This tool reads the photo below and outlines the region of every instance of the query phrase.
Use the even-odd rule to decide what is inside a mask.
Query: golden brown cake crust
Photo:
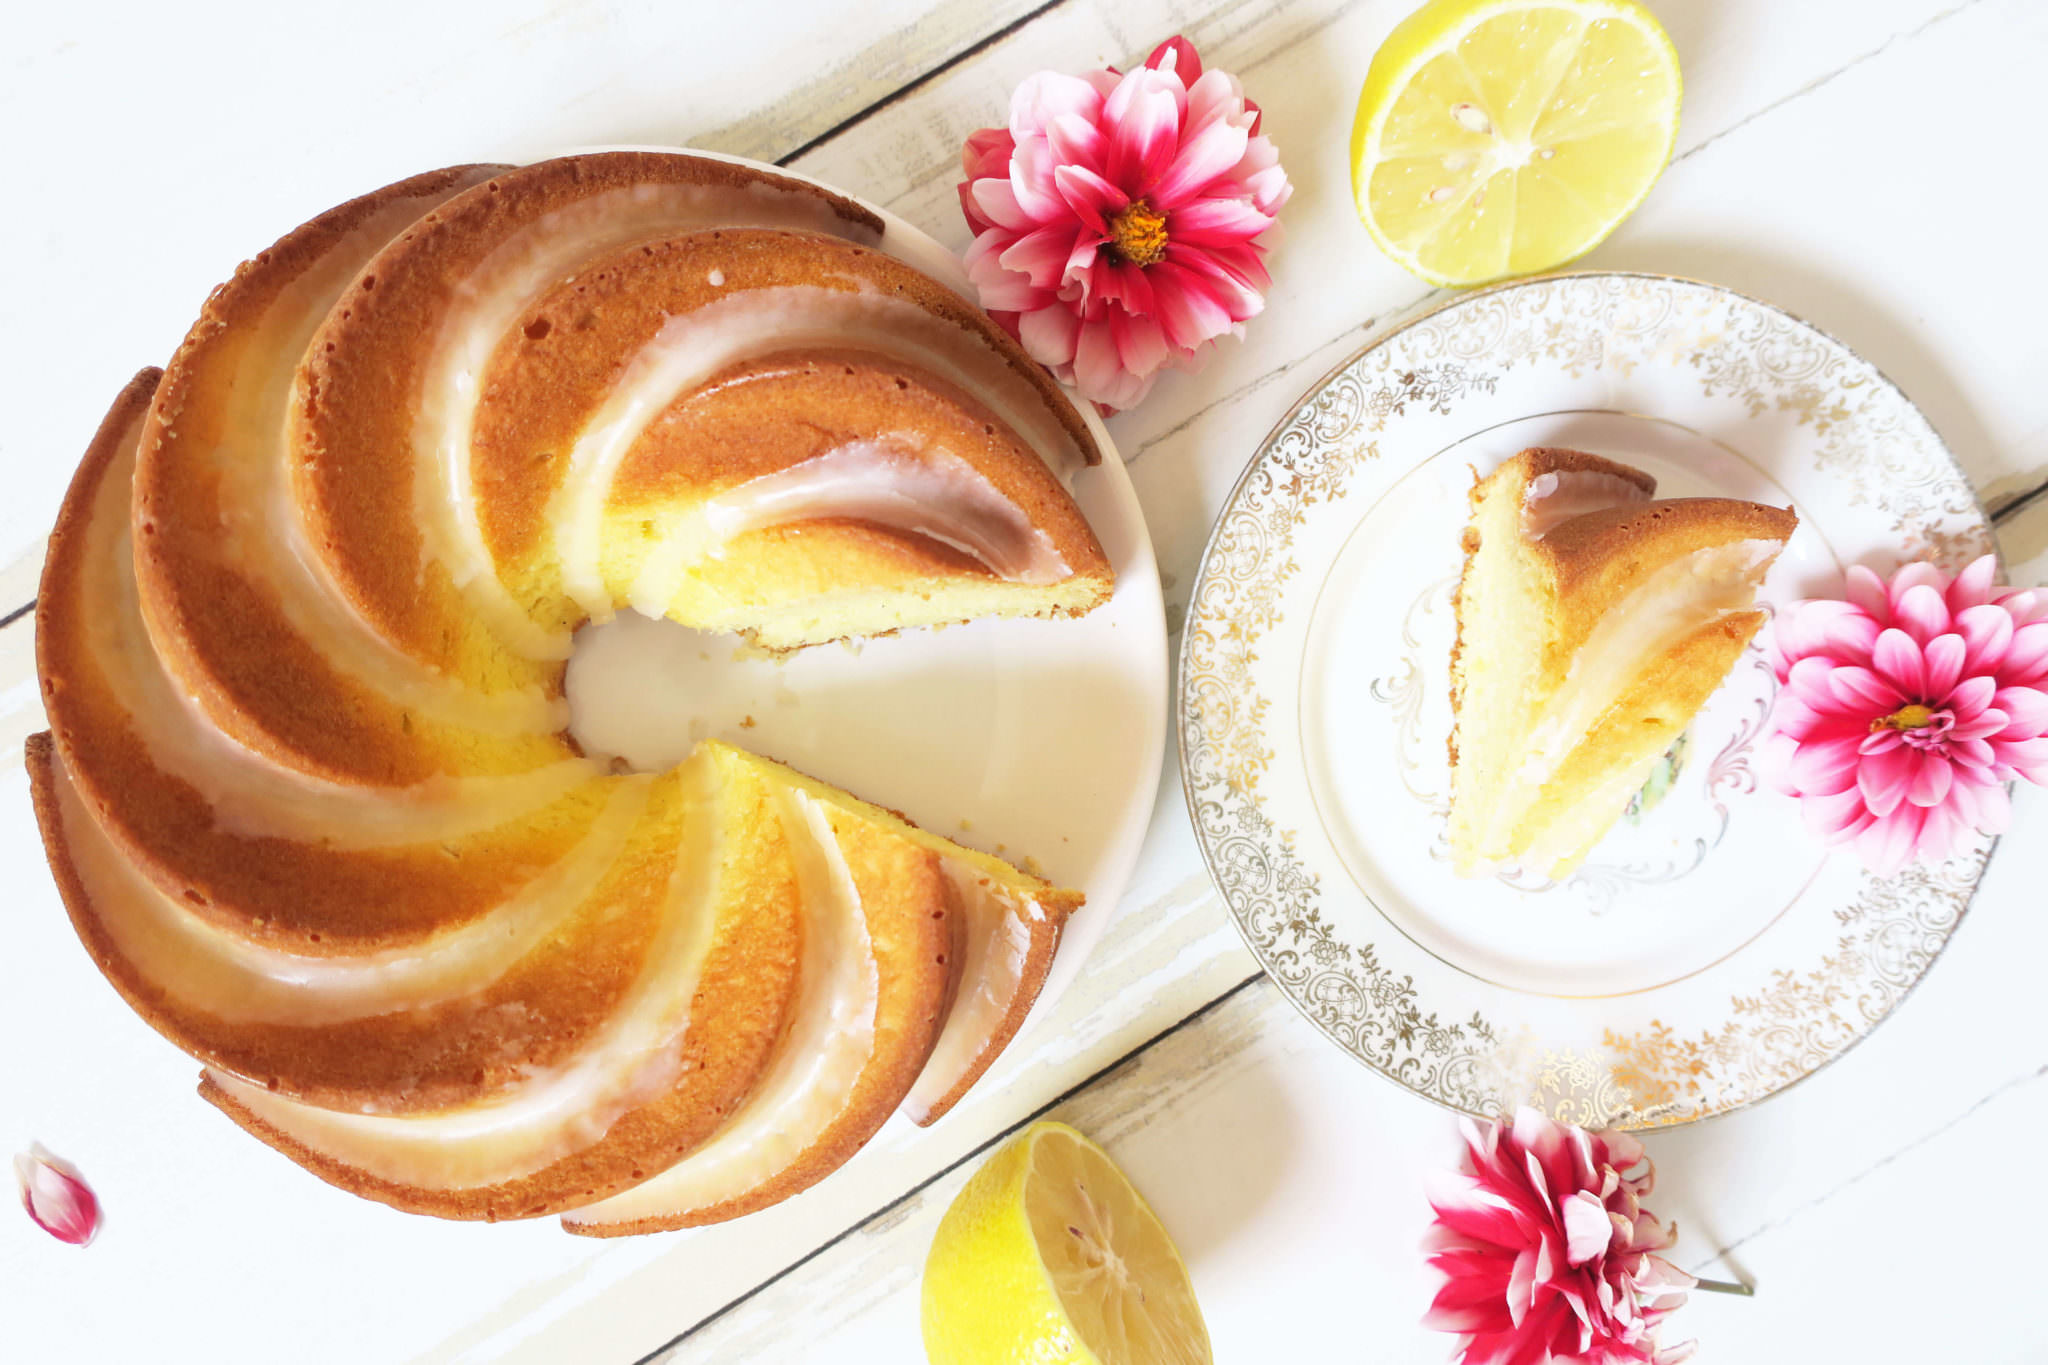
[[[738,168],[677,154],[615,153],[537,163],[478,186],[424,217],[366,267],[355,295],[329,317],[309,349],[300,382],[302,401],[290,438],[301,458],[295,468],[296,487],[311,525],[327,549],[337,592],[381,633],[422,657],[462,659],[491,650],[474,636],[483,627],[428,547],[414,516],[413,423],[420,404],[420,338],[434,335],[465,282],[517,232],[608,190],[729,181]],[[1032,385],[1070,432],[1082,432],[1081,450],[1094,448],[1070,402],[1009,336],[963,300],[877,252],[840,258],[902,281],[921,305],[983,339]],[[632,258],[654,262],[658,235],[587,261],[595,281],[579,279],[562,286],[568,297],[552,306],[566,326],[547,313],[549,342],[573,339],[580,327],[610,327],[609,315],[631,301],[623,295],[608,298],[604,309],[572,310],[568,302],[604,290]],[[837,270],[812,258],[807,278],[817,284]],[[756,183],[790,183],[762,172],[748,171]],[[502,344],[517,346],[524,329],[513,328]],[[872,232],[849,225],[848,236],[872,240]]]
[[[950,977],[959,965],[950,956],[960,912],[934,856],[895,839],[879,838],[840,814],[831,823],[859,896],[877,972],[874,1049],[843,1108],[799,1155],[769,1179],[740,1194],[707,1205],[621,1222],[563,1221],[568,1231],[598,1237],[635,1235],[727,1221],[767,1207],[810,1187],[843,1165],[894,1113],[924,1067],[943,1021]]]
[[[561,730],[560,660],[516,655],[424,542],[404,414],[417,373],[368,343],[418,341],[437,325],[430,303],[476,264],[515,190],[536,188],[543,212],[663,181],[746,191],[773,183],[863,241],[883,231],[876,216],[836,195],[768,173],[692,157],[616,153],[526,168],[456,167],[407,180],[325,213],[246,264],[215,294],[165,374],[146,370],[123,391],[79,467],[53,534],[38,602],[37,659],[52,729],[25,748],[34,805],[59,890],[81,942],[118,993],[163,1036],[210,1067],[200,1091],[239,1124],[334,1185],[411,1212],[474,1220],[538,1216],[603,1200],[661,1171],[719,1131],[760,1082],[797,1002],[803,934],[792,859],[763,778],[716,786],[721,874],[709,945],[676,934],[696,796],[689,765],[660,776],[600,776]],[[732,460],[745,430],[843,423],[848,432],[927,430],[1040,531],[1095,597],[1060,599],[1075,611],[1109,596],[1108,559],[1058,479],[996,414],[1015,393],[983,401],[912,361],[810,342],[729,366],[714,382],[741,402],[722,416],[680,400],[617,483],[623,497],[663,498],[689,462],[659,448],[697,421],[703,487],[781,466]],[[841,1164],[913,1090],[951,1009],[965,920],[942,842],[866,819],[850,797],[831,816],[862,897],[880,974],[875,1049],[843,1112],[795,1159],[753,1188],[646,1228],[731,1218],[799,1191]],[[888,293],[993,350],[1091,463],[1099,457],[1085,422],[1043,370],[972,305],[868,247],[813,233],[750,228],[624,249],[619,288],[582,326],[598,276],[549,290],[535,306],[563,352],[635,339],[617,330],[683,298],[625,270],[776,271]],[[426,1157],[399,1135],[487,1100],[514,1100],[611,1052],[605,1032],[656,975],[703,951],[678,1078],[665,1090],[642,1074],[588,1132],[568,1128],[532,1174],[465,1187],[458,1172],[504,1174],[501,1141],[441,1133]],[[856,569],[862,588],[997,577],[971,556],[905,529],[818,517],[751,533],[764,561],[793,548],[817,584]],[[526,459],[562,404],[567,389],[508,343],[485,385],[551,388],[557,405],[483,407],[500,447]],[[1045,887],[1018,996],[940,1110],[979,1075],[1031,1008],[1076,893]],[[543,539],[545,495],[496,506],[510,547]],[[303,543],[263,535],[301,509],[311,513]],[[359,621],[325,592],[336,569],[348,596]],[[277,362],[307,355],[294,387]]]
[[[1795,530],[1799,520],[1793,511],[1734,499],[1696,498],[1652,502],[1591,512],[1562,523],[1543,537],[1534,550],[1549,566],[1556,583],[1560,638],[1569,642],[1585,638],[1602,615],[1648,574],[1686,555],[1741,539],[1783,544]]]
[[[223,485],[222,449],[236,411],[258,384],[257,369],[277,366],[276,337],[257,333],[267,315],[290,314],[314,273],[340,269],[330,288],[337,293],[358,264],[419,215],[507,168],[464,165],[428,173],[375,191],[320,215],[247,262],[213,294],[167,369],[141,438],[136,477],[136,580],[163,663],[226,733],[274,762],[329,776],[402,784],[450,771],[476,771],[488,758],[473,746],[453,756],[407,728],[403,708],[349,674],[302,637],[258,566],[234,555],[241,520],[270,515],[270,509],[237,508]],[[496,761],[501,770],[530,766],[548,757],[547,746],[510,742]],[[544,673],[525,680],[546,686]]]

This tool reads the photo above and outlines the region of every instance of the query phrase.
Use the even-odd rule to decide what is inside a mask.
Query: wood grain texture
[[[1267,311],[1199,375],[1173,375],[1113,427],[1144,500],[1175,625],[1213,518],[1246,459],[1309,383],[1431,292],[1379,257],[1351,212],[1344,148],[1358,80],[1409,0],[1065,0],[1049,7],[922,0],[764,8],[523,1],[421,12],[379,0],[342,23],[252,5],[178,16],[36,11],[21,30],[0,107],[33,181],[68,197],[65,215],[0,221],[12,258],[38,262],[14,303],[49,329],[0,328],[0,461],[12,494],[0,514],[0,614],[26,601],[48,520],[81,440],[127,372],[168,352],[211,283],[306,213],[427,163],[536,156],[575,143],[684,141],[776,158],[883,202],[957,247],[966,241],[953,193],[961,138],[1002,118],[1009,90],[1032,70],[1132,62],[1175,30],[1244,80],[1297,183]],[[212,1330],[220,1359],[253,1359],[289,1331],[307,1359],[632,1360],[706,1321],[673,1360],[914,1360],[916,1277],[932,1224],[978,1152],[1106,1066],[1056,1111],[1107,1140],[1188,1246],[1224,1359],[1325,1358],[1333,1331],[1388,1360],[1442,1360],[1446,1343],[1419,1332],[1414,1175],[1446,1151],[1448,1121],[1329,1049],[1262,983],[1179,1028],[1254,971],[1199,865],[1170,757],[1144,855],[1120,912],[1072,993],[951,1117],[928,1134],[893,1124],[840,1174],[791,1203],[727,1227],[592,1248],[541,1226],[445,1229],[337,1199],[278,1162],[235,1191],[180,1190],[175,1152],[232,1137],[189,1099],[189,1076],[139,1027],[92,1056],[93,1094],[77,1098],[78,1058],[48,1047],[21,1058],[13,1094],[66,1096],[16,1121],[74,1157],[147,1115],[162,1188],[123,1192],[91,1280],[55,1275],[43,1247],[0,1225],[0,1262],[36,1299],[26,1340],[63,1340],[90,1319],[103,1355],[147,1350],[231,1273],[247,1309]],[[1829,329],[1884,367],[1928,412],[1985,491],[2018,499],[2048,473],[2048,393],[2024,287],[2041,217],[2033,180],[2012,173],[2010,129],[2032,126],[2031,90],[2048,51],[2048,10],[2027,0],[1652,1],[1681,50],[1688,87],[1679,158],[1640,212],[1584,264],[1698,275],[1769,297]],[[2030,904],[2048,865],[2023,835],[2011,838],[1942,966],[1873,1040],[1783,1101],[1658,1140],[1667,1207],[1689,1226],[1688,1246],[1767,1275],[1765,1298],[1688,1309],[1697,1330],[1741,1359],[1800,1336],[1803,1305],[1840,1304],[1827,1325],[1874,1333],[1916,1295],[1886,1213],[1934,1206],[1941,1184],[2016,1120],[2043,1117],[2039,1032],[1993,1027],[1983,1001],[2032,998],[2022,971],[2048,947]],[[19,951],[0,961],[0,999],[56,998],[20,1031],[85,1037],[106,992],[67,938],[28,823],[18,767],[0,762],[0,861],[21,883]],[[374,1254],[337,1259],[316,1282],[252,1243],[231,1263],[160,1256],[179,1218],[230,1227],[262,1217]],[[0,748],[40,724],[24,622],[0,630]],[[2048,579],[2048,498],[2017,504],[2001,531],[2016,582]],[[1912,1224],[1992,1248],[2047,1210],[1970,1198],[1959,1222]],[[176,112],[177,140],[110,178],[95,155]],[[386,1309],[297,1332],[338,1298]],[[234,55],[247,78],[216,88],[189,76]],[[2010,1337],[1941,1353],[2016,1358]],[[120,1319],[94,1311],[111,1282],[125,1287]],[[1959,1301],[1962,1281],[1936,1278],[1924,1302]],[[1889,1354],[1875,1334],[1831,1354]],[[2023,831],[2045,818],[2037,798],[2022,805]]]

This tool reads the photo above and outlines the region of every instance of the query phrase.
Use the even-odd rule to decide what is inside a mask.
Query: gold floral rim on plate
[[[1740,1109],[1809,1076],[1871,1031],[1925,973],[1964,914],[1995,842],[1985,839],[1941,865],[1878,879],[1836,854],[1809,877],[1788,866],[1790,908],[1695,971],[1622,997],[1566,999],[1497,984],[1418,943],[1336,853],[1298,750],[1312,744],[1299,677],[1325,581],[1360,522],[1397,481],[1472,433],[1547,416],[1649,414],[1738,454],[1791,497],[1842,563],[1929,557],[1953,567],[1995,548],[1989,520],[1949,450],[1899,389],[1842,343],[1777,308],[1711,284],[1659,275],[1584,272],[1519,281],[1459,296],[1380,336],[1317,383],[1266,439],[1226,501],[1201,560],[1183,631],[1178,702],[1183,789],[1204,861],[1246,943],[1282,991],[1333,1042],[1369,1066],[1432,1101],[1476,1115],[1528,1100],[1571,1122],[1638,1128],[1674,1125]],[[1729,799],[1789,817],[1790,801],[1761,791],[1744,763]],[[1427,793],[1389,769],[1380,801],[1426,803]],[[1395,706],[1385,724],[1413,726],[1414,716]],[[1616,892],[1625,914],[1633,886]]]

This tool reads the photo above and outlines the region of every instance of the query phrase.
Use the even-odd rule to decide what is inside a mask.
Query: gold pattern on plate
[[[1340,502],[1359,471],[1378,460],[1389,421],[1415,411],[1450,416],[1515,372],[1542,364],[1576,380],[1601,373],[1626,377],[1646,363],[1692,373],[1706,396],[1736,399],[1754,419],[1783,421],[1806,434],[1818,472],[1840,483],[1846,502],[1874,508],[1891,527],[1900,559],[1931,555],[1953,568],[1993,548],[1989,524],[1968,482],[1919,412],[1891,383],[1837,341],[1773,307],[1714,286],[1664,276],[1584,273],[1521,281],[1462,296],[1376,340],[1325,378],[1270,435],[1229,497],[1204,554],[1183,633],[1178,714],[1184,791],[1204,860],[1247,944],[1283,991],[1316,1026],[1359,1060],[1431,1100],[1476,1115],[1531,1100],[1570,1122],[1640,1128],[1682,1123],[1743,1107],[1815,1072],[1884,1018],[1929,966],[1962,916],[1992,847],[1990,840],[1938,867],[1883,880],[1866,874],[1829,953],[1773,967],[1759,988],[1730,996],[1721,1023],[1683,1033],[1658,1023],[1624,1035],[1608,1029],[1597,1047],[1559,1047],[1473,1012],[1454,1019],[1422,998],[1414,975],[1384,962],[1378,945],[1347,940],[1323,913],[1321,881],[1297,852],[1295,832],[1276,826],[1260,800],[1274,757],[1266,726],[1274,711],[1257,678],[1260,642],[1280,623],[1289,587],[1302,571],[1293,542],[1317,508]]]

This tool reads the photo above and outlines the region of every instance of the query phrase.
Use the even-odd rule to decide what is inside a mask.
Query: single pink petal
[[[1180,100],[1184,99],[1184,90],[1172,75],[1141,67],[1127,74],[1106,102],[1103,110],[1110,129],[1107,177],[1136,198],[1147,198],[1153,185],[1172,163],[1179,146]]]
[[[1840,843],[1861,833],[1875,818],[1869,810],[1859,789],[1853,786],[1844,791],[1833,794],[1808,796],[1801,802],[1801,810],[1809,829],[1827,845]]]
[[[1893,607],[1895,624],[1910,634],[1917,643],[1924,646],[1937,636],[1950,630],[1951,620],[1942,591],[1931,583],[1916,583],[1901,592],[1896,579],[1893,586]]]
[[[1912,751],[1904,747],[1861,757],[1857,769],[1857,784],[1870,810],[1881,819],[1888,818],[1905,799],[1911,787],[1915,770]]]
[[[1126,370],[1139,375],[1147,375],[1158,369],[1168,356],[1168,345],[1161,324],[1154,318],[1127,314],[1112,314],[1110,321],[1120,362]]]
[[[1250,239],[1271,225],[1272,219],[1244,200],[1203,198],[1194,200],[1170,211],[1168,215],[1167,232],[1170,239],[1198,245],[1210,245]]]
[[[1788,735],[1796,739],[1805,737],[1825,725],[1841,723],[1842,717],[1836,714],[1828,714],[1816,709],[1805,699],[1788,689],[1781,689],[1772,704],[1771,717],[1773,727],[1782,735]]]
[[[1996,555],[1986,554],[1971,563],[1949,586],[1946,596],[1948,606],[1952,616],[1990,601],[1997,572]]]
[[[1072,363],[1080,324],[1070,309],[1056,304],[1024,313],[1019,319],[1019,339],[1033,359],[1051,368]]]
[[[1240,186],[1259,210],[1271,216],[1277,216],[1279,210],[1292,196],[1292,186],[1284,170],[1278,164],[1242,177]],[[1270,145],[1266,139],[1253,137],[1249,147],[1254,148],[1261,144]]]
[[[1995,694],[1993,705],[2007,716],[2007,736],[2016,739],[2036,737],[2048,730],[2048,692],[2028,687],[2010,687],[2001,689]]]
[[[37,1144],[32,1144],[27,1152],[16,1154],[14,1162],[21,1202],[32,1221],[50,1235],[71,1245],[85,1246],[95,1238],[101,1223],[101,1210],[95,1194],[76,1168]]]
[[[1150,269],[1155,282],[1155,305],[1170,343],[1181,350],[1190,351],[1231,331],[1233,320],[1209,283],[1169,259]]]
[[[1078,288],[1085,301],[1088,283],[1099,260],[1102,243],[1083,233],[1076,237],[1075,243],[1062,274],[1062,278],[1066,285]]]
[[[1943,633],[1928,641],[1923,652],[1926,672],[1926,696],[1937,699],[1946,697],[1961,678],[1968,649],[1961,634]]]
[[[1058,166],[1099,170],[1106,160],[1108,142],[1100,125],[1095,121],[1076,114],[1064,114],[1051,120],[1044,131],[1047,143]]]
[[[1774,641],[1787,667],[1800,658],[1821,653],[1842,659],[1865,658],[1881,627],[1866,611],[1852,602],[1821,599],[1793,602],[1779,611],[1771,624]]]
[[[1790,776],[1800,794],[1834,794],[1853,785],[1863,761],[1858,752],[1858,740],[1852,736],[1805,744],[1792,759]]]
[[[1926,679],[1922,655],[1918,642],[1904,630],[1893,627],[1885,629],[1879,636],[1872,652],[1873,665],[1887,680],[1909,697],[1923,696]]]
[[[1092,79],[1048,71],[1041,71],[1025,79],[1012,95],[1009,131],[1018,143],[1039,133],[1059,117],[1073,115],[1093,122],[1100,117],[1104,104],[1103,93]]]
[[[1849,665],[1830,668],[1824,674],[1827,691],[1834,701],[1853,714],[1872,718],[1895,711],[1907,700],[1899,689],[1870,669]],[[1795,668],[1794,679],[1799,676]]]
[[[1152,201],[1163,210],[1169,211],[1187,206],[1240,161],[1247,145],[1250,115],[1220,118],[1198,128],[1182,143],[1152,190]]]
[[[1166,262],[1180,266],[1191,279],[1190,288],[1196,280],[1228,314],[1233,322],[1245,321],[1262,310],[1263,300],[1255,289],[1223,261],[1227,253],[1217,248],[1196,248],[1169,241]]]
[[[1228,275],[1240,287],[1248,292],[1254,301],[1253,313],[1259,308],[1258,292],[1270,285],[1270,276],[1264,264],[1264,252],[1256,243],[1218,241],[1195,247],[1185,248],[1191,256]],[[1277,230],[1277,225],[1258,239],[1263,241]]]
[[[1883,580],[1867,567],[1857,565],[1849,568],[1845,575],[1845,590],[1848,601],[1861,608],[1882,627],[1891,624],[1890,599]]]
[[[1606,1211],[1598,1199],[1588,1193],[1582,1192],[1563,1202],[1563,1219],[1567,1238],[1566,1247],[1566,1261],[1573,1266],[1582,1265],[1606,1249],[1612,1237],[1613,1229]]]
[[[1257,109],[1246,100],[1242,87],[1234,76],[1222,71],[1210,71],[1189,85],[1187,122],[1190,129],[1199,129],[1226,119],[1240,119],[1248,124],[1256,123]],[[1272,159],[1263,154],[1248,156],[1239,164],[1249,163],[1245,168],[1248,174],[1272,164]]]
[[[1917,561],[1901,568],[1894,574],[1888,586],[1888,595],[1896,624],[1903,596],[1914,588],[1923,586],[1931,588],[1939,595],[1945,593],[1950,581],[1937,565],[1927,561]]]
[[[1015,139],[1007,129],[985,128],[971,133],[963,144],[962,155],[963,174],[969,180],[991,176],[1007,178],[1009,160],[1015,149]]]
[[[1185,86],[1193,87],[1203,75],[1202,64],[1194,46],[1184,36],[1177,35],[1158,44],[1143,65],[1155,69],[1170,71],[1179,77]]]
[[[1506,1290],[1506,1301],[1510,1322],[1517,1328],[1523,1324],[1535,1298],[1537,1247],[1527,1247],[1517,1257]]]
[[[989,177],[971,181],[970,191],[978,208],[993,223],[1012,232],[1020,233],[1035,229],[1040,223],[1020,206],[1010,179]]]
[[[2048,620],[2027,625],[2015,632],[1998,671],[1999,681],[2005,685],[2023,685],[2036,686],[2048,681]]]
[[[1074,242],[1075,234],[1072,224],[1062,224],[1040,229],[1020,237],[997,258],[1002,268],[1026,275],[1034,286],[1050,289],[1059,285]]]
[[[2048,784],[2048,738],[2036,738],[2015,742],[1991,742],[1998,762],[2037,784]]]
[[[1946,695],[1929,693],[1936,702],[1944,704],[1962,719],[1973,718],[1992,704],[1997,694],[1997,683],[1993,678],[1983,675],[1967,678],[1947,690]]]
[[[1964,668],[1966,674],[1985,672],[2004,657],[2013,639],[2015,624],[2011,613],[2002,606],[1977,605],[1966,608],[1955,616],[1955,624],[1967,647]]]
[[[1149,272],[1143,268],[1123,262],[1099,268],[1093,273],[1095,295],[1103,301],[1119,304],[1125,312],[1138,316],[1150,316],[1155,310],[1155,290]]]
[[[1856,847],[1865,864],[1881,875],[1893,875],[1911,862],[1925,821],[1925,809],[1903,804],[1890,814],[1875,821],[1857,838]]]
[[[1029,277],[1003,268],[995,247],[1001,245],[1002,239],[992,232],[976,240],[975,247],[987,241],[992,249],[976,255],[971,248],[966,262],[969,276],[975,285],[983,309],[1024,312],[1043,306],[1048,292],[1034,287]]]
[[[1901,732],[1895,728],[1887,726],[1867,732],[1858,742],[1858,753],[1865,756],[1884,753],[1904,746],[1905,741]]]
[[[1076,388],[1087,398],[1114,408],[1126,408],[1141,400],[1150,383],[1150,376],[1133,376],[1121,367],[1112,330],[1107,321],[1082,323],[1077,340],[1074,363]]]
[[[1913,769],[1907,799],[1915,805],[1925,807],[1939,806],[1948,797],[1953,775],[1950,763],[1940,755],[1921,751],[1914,756]]]
[[[1996,707],[1986,707],[1971,718],[1958,721],[1945,738],[1953,755],[1961,751],[1966,757],[1968,752],[1959,750],[1967,741],[1976,741],[1999,735],[2007,730],[2010,719],[2006,712]],[[2012,738],[2024,737],[2023,733],[2015,733]]]
[[[1029,217],[1031,228],[1059,222],[1068,217],[1069,212],[1054,180],[1058,162],[1050,145],[1042,136],[1020,140],[1011,160],[1009,182],[1020,211]]]
[[[1105,237],[1109,234],[1108,218],[1125,208],[1131,200],[1123,191],[1095,171],[1081,165],[1061,165],[1054,172],[1055,187],[1069,210],[1096,235]]]
[[[1990,835],[2001,835],[2009,829],[2011,820],[2011,802],[2005,786],[1995,781],[1984,785],[1960,782],[1952,789],[1950,800],[1958,815],[1972,828]]]

